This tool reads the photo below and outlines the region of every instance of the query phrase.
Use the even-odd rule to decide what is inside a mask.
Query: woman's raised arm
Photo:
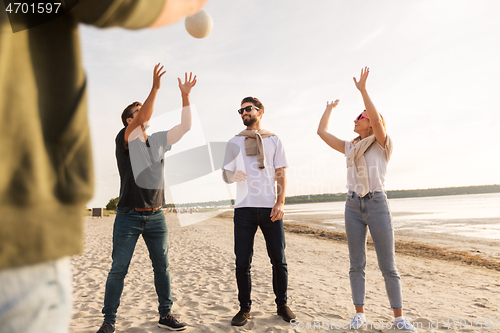
[[[327,102],[327,106],[321,119],[318,128],[317,133],[321,138],[327,144],[334,149],[344,154],[345,152],[345,142],[342,140],[327,132],[329,120],[332,110],[338,105],[339,101],[338,99],[333,102]]]
[[[366,81],[369,73],[369,69],[370,68],[366,67],[361,70],[360,80],[358,82],[355,77],[353,79],[357,88],[361,93],[365,106],[366,112],[369,118],[370,124],[371,125],[376,138],[379,143],[384,147],[386,140],[386,132],[383,126],[382,120],[379,114],[369,96],[366,89]]]

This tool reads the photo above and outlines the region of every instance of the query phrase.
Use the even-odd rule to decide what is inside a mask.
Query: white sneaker
[[[356,313],[356,314],[351,316],[350,328],[353,329],[358,329],[362,327],[365,322],[366,324],[366,318],[364,313]]]
[[[417,330],[411,322],[410,323],[411,319],[410,319],[402,318],[404,319],[395,320],[394,325],[396,328],[404,331],[415,332],[417,332]]]

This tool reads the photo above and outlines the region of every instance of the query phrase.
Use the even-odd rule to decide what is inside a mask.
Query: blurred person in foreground
[[[93,193],[92,156],[87,115],[86,79],[82,64],[79,40],[78,24],[82,23],[101,27],[120,27],[128,29],[152,28],[170,24],[199,11],[207,0],[81,0],[71,11],[43,24],[13,33],[4,2],[0,1],[0,137],[0,333],[68,333],[72,310],[72,280],[69,256],[81,253],[83,248],[82,211]]]

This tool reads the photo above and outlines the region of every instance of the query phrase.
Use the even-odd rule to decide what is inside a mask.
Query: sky
[[[166,158],[210,142],[226,142],[245,127],[236,111],[245,96],[257,96],[265,107],[262,127],[278,134],[284,145],[289,166],[287,170],[287,196],[295,195],[346,192],[346,157],[327,146],[315,132],[328,100],[341,100],[331,117],[329,131],[345,141],[355,137],[353,120],[364,108],[361,96],[353,81],[365,65],[370,68],[367,90],[378,111],[384,116],[394,147],[385,184],[388,190],[495,184],[500,184],[498,136],[500,129],[500,68],[497,63],[500,56],[500,2],[489,0],[414,0],[410,1],[384,0],[339,1],[333,0],[244,1],[210,0],[204,8],[213,17],[213,32],[204,39],[193,38],[185,31],[184,20],[163,28],[134,31],[115,28],[105,30],[82,25],[80,29],[84,65],[88,78],[89,120],[91,128],[95,169],[95,195],[86,207],[101,207],[119,194],[119,177],[114,154],[116,134],[123,128],[120,117],[122,110],[133,101],[145,101],[151,88],[153,66],[159,62],[165,65],[166,73],[156,100],[151,129],[168,129],[180,121],[181,99],[177,79],[187,71],[197,75],[198,82],[191,92],[194,119],[191,131],[167,153]],[[166,200],[178,203],[226,199],[234,195],[234,189],[223,184],[219,169],[210,174],[184,184],[169,187]]]

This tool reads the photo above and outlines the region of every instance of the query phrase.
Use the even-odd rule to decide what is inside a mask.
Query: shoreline
[[[500,271],[500,259],[494,259],[484,258],[480,251],[475,255],[465,251],[450,250],[439,246],[434,246],[414,241],[395,241],[396,253],[421,258],[435,259],[458,262],[467,265],[477,266]],[[286,223],[284,227],[286,232],[300,234],[332,240],[338,242],[347,243],[345,232],[339,232],[323,230],[295,223]],[[374,249],[373,242],[369,236],[367,245],[370,249]]]
[[[395,239],[396,253],[413,257],[443,260],[457,262],[466,265],[482,267],[498,271],[500,271],[500,247],[497,242],[483,241],[480,245],[473,239],[468,240],[452,238],[451,241],[446,235],[440,234],[417,236],[411,231],[401,231],[395,230]],[[344,231],[338,231],[328,230],[326,226],[317,220],[321,218],[321,214],[295,216],[292,214],[286,214],[284,221],[284,228],[286,232],[318,238],[327,239],[332,241],[346,243],[346,235]],[[220,218],[232,219],[233,215],[233,211],[228,211],[216,216]],[[368,232],[367,247],[374,250],[374,248],[372,240]],[[340,215],[333,218],[344,218]],[[399,240],[406,237],[407,241]],[[288,218],[294,222],[288,222]]]

